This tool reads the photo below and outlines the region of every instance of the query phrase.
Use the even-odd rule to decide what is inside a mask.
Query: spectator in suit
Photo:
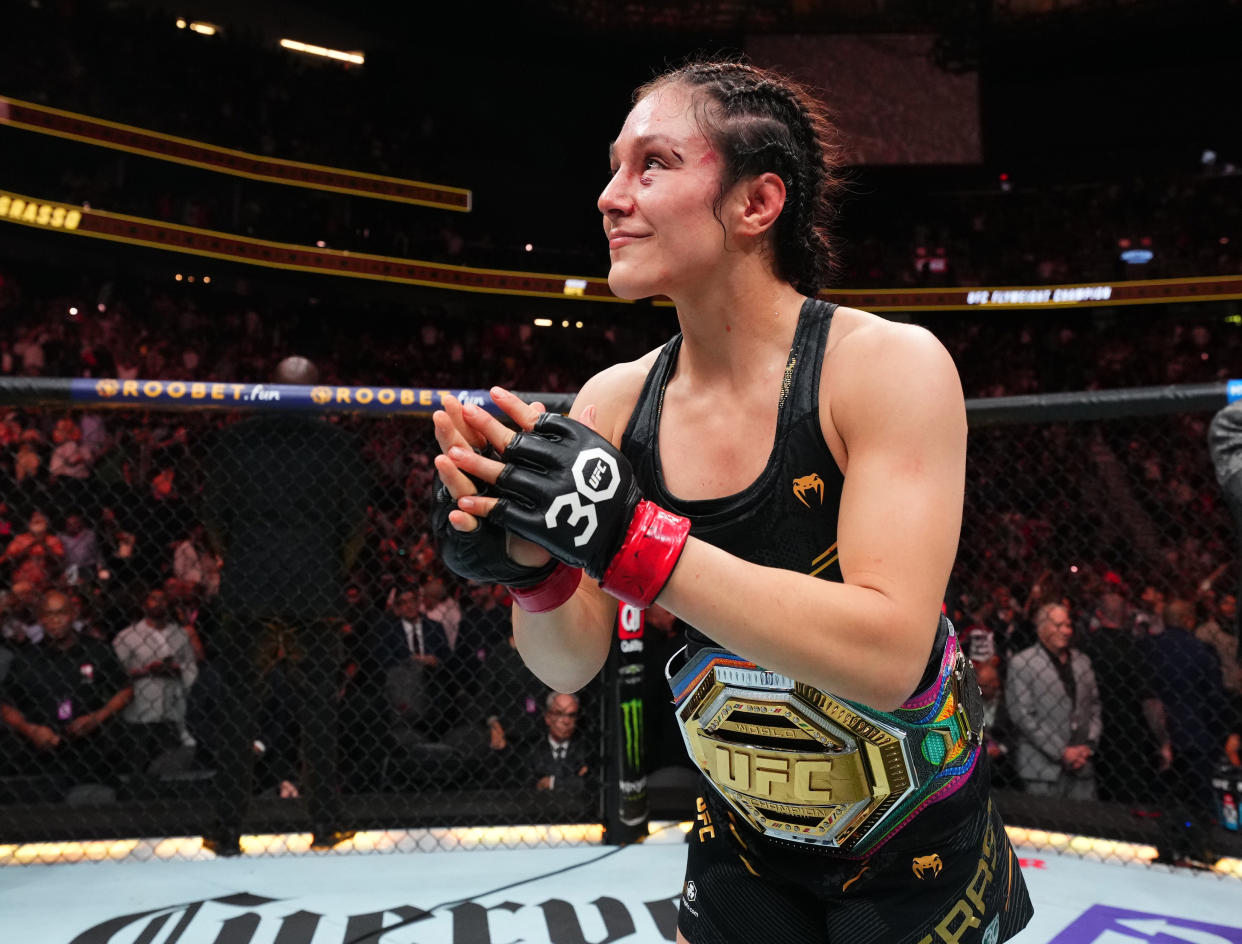
[[[69,785],[102,784],[118,789],[120,774],[136,772],[135,754],[127,727],[115,718],[132,700],[133,686],[109,645],[92,638],[79,636],[72,628],[73,610],[67,594],[53,590],[43,594],[39,621],[48,635],[42,647],[18,650],[11,664],[0,701],[0,715],[7,726],[28,744],[29,766],[65,780]]]
[[[1205,820],[1214,804],[1210,778],[1226,735],[1226,697],[1221,678],[1220,663],[1214,648],[1195,637],[1196,614],[1192,603],[1174,598],[1165,607],[1165,631],[1148,640],[1149,672],[1153,692],[1162,707],[1171,751],[1170,762],[1164,776],[1169,803],[1176,809],[1185,811],[1190,819]]]
[[[221,734],[230,744],[220,749],[215,823],[204,843],[223,855],[239,853],[238,836],[250,793],[261,659],[277,650],[287,653],[291,687],[300,697],[304,784],[312,819],[313,845],[326,848],[341,840],[338,788],[338,696],[343,659],[341,626],[346,609],[345,586],[365,532],[367,498],[372,480],[356,438],[325,419],[287,416],[257,416],[222,430],[204,444],[203,520],[223,562],[218,600],[220,623],[213,646],[223,684]],[[289,357],[279,363],[272,379],[281,384],[314,384],[318,378],[317,368],[303,357]]]
[[[455,714],[469,708],[467,690],[473,686],[477,657],[477,649],[462,631],[463,611],[457,600],[439,576],[432,576],[425,581],[422,590],[422,608],[425,615],[441,625],[444,629],[449,652],[442,661],[442,668],[435,680],[441,688],[445,710]]]
[[[534,745],[530,757],[531,778],[537,790],[570,791],[585,789],[585,778],[589,771],[586,746],[575,735],[579,714],[579,699],[573,694],[552,693],[547,696],[544,718],[548,731],[547,737]]]
[[[1001,670],[1010,656],[1031,643],[1031,630],[1025,616],[1014,599],[1010,587],[1005,584],[997,584],[992,591],[992,609],[985,621],[995,640],[996,653],[1000,660]]]
[[[462,612],[458,603],[448,592],[443,580],[438,577],[431,577],[423,584],[422,595],[423,611],[428,617],[441,625],[445,631],[449,649],[455,651],[462,617]]]
[[[1096,798],[1095,774],[1092,759],[1102,732],[1101,706],[1090,658],[1069,646],[1074,631],[1067,606],[1051,602],[1039,608],[1035,618],[1038,643],[1015,654],[1008,668],[1005,696],[1015,731],[1014,766],[1030,793],[1086,800]]]
[[[471,581],[468,585],[469,604],[464,608],[460,628],[460,644],[468,654],[468,665],[471,677],[467,685],[472,692],[476,686],[478,668],[491,650],[504,645],[511,634],[511,604],[508,599],[508,590],[502,585]]]
[[[1005,703],[1001,676],[995,661],[979,663],[974,666],[984,706],[984,745],[990,760],[993,787],[1012,788],[1020,787],[1020,783],[1014,771],[1011,753],[1011,727]]]
[[[423,615],[419,590],[411,589],[398,592],[390,611],[380,618],[376,633],[379,650],[378,663],[384,673],[386,698],[390,713],[391,732],[395,741],[402,746],[429,742],[442,733],[441,726],[447,719],[447,707],[445,703],[444,664],[451,654],[443,625]]]
[[[478,690],[472,708],[463,713],[464,721],[445,734],[444,741],[451,744],[466,758],[480,767],[479,783],[491,787],[516,787],[526,785],[530,755],[536,743],[546,736],[547,727],[540,719],[546,688],[525,665],[517,651],[511,628],[504,640],[483,650],[478,670]]]
[[[1099,798],[1110,801],[1155,800],[1154,786],[1158,766],[1163,765],[1167,736],[1153,709],[1153,691],[1145,655],[1146,636],[1140,636],[1129,603],[1121,593],[1109,589],[1099,595],[1094,618],[1078,639],[1078,647],[1090,659],[1101,702],[1102,732],[1094,760]]]

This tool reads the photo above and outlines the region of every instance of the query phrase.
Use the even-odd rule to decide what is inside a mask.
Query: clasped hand
[[[448,523],[459,532],[472,533],[490,524],[506,529],[506,553],[514,563],[531,569],[547,564],[550,556],[582,569],[599,581],[622,542],[641,496],[628,463],[615,447],[591,428],[595,409],[588,407],[581,422],[545,412],[540,404],[528,405],[502,388],[492,388],[493,401],[520,427],[516,434],[480,408],[445,398],[445,411],[438,411],[433,418],[443,455],[436,457],[435,466],[456,507],[447,514]],[[496,458],[483,451],[490,447]]]
[[[455,397],[445,396],[443,409],[433,413],[433,424],[441,453],[433,460],[445,493],[437,494],[433,516],[437,534],[447,563],[461,576],[492,582],[513,583],[504,573],[506,559],[518,569],[513,576],[525,576],[524,570],[532,574],[547,569],[552,556],[539,545],[485,527],[487,517],[495,503],[495,498],[483,493],[504,466],[482,455],[489,446],[488,436],[479,428],[491,419],[504,435],[491,434],[501,442],[500,452],[514,434],[482,411],[464,406]],[[527,404],[511,394],[496,387],[492,398],[521,429],[528,431],[545,411],[541,403]],[[462,568],[475,568],[475,573],[461,573]],[[445,526],[451,527],[457,536],[447,533]],[[505,560],[492,559],[501,555]]]

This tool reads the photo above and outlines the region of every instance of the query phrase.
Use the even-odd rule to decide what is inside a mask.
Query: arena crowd
[[[962,548],[946,605],[978,670],[990,719],[988,748],[999,785],[1036,795],[1211,813],[1210,773],[1223,763],[1241,767],[1242,677],[1238,657],[1238,563],[1204,445],[1208,416],[1193,413],[1106,423],[1030,424],[977,431],[972,437]],[[68,797],[155,798],[218,768],[221,747],[220,572],[226,563],[202,510],[211,445],[236,415],[1,408],[0,421],[0,804]],[[341,792],[412,791],[464,783],[503,790],[585,790],[601,776],[597,692],[555,697],[527,672],[513,648],[504,588],[460,583],[438,562],[427,522],[435,443],[425,420],[334,417],[370,469],[362,545],[350,574],[336,691],[342,746],[333,779]],[[467,389],[494,384],[525,391],[572,392],[601,367],[637,356],[666,340],[672,319],[631,306],[578,327],[535,328],[529,317],[420,296],[412,302],[265,292],[260,281],[173,282],[47,263],[0,268],[0,376],[259,382],[289,353],[312,356],[325,383]],[[300,62],[235,31],[210,44],[147,14],[60,3],[51,11],[23,4],[0,43],[11,76],[2,94],[265,155],[466,186],[489,171],[488,154],[452,161],[437,143],[471,134],[464,118],[374,68],[362,73]],[[845,287],[1032,284],[1242,273],[1238,224],[1242,176],[1221,159],[1131,180],[990,181],[844,210]],[[450,262],[600,274],[605,257],[571,238],[527,253],[523,235],[487,213],[463,216],[311,193],[275,196],[275,188],[74,146],[57,161],[29,160],[10,183],[44,197],[265,238]],[[1207,305],[1111,308],[1077,312],[929,315],[924,321],[955,357],[968,398],[1227,380],[1242,351],[1242,323]],[[289,798],[302,790],[306,761],[298,748],[302,709],[298,641],[275,634],[262,662],[255,790]],[[668,719],[661,673],[677,628],[658,607],[649,613],[648,717]],[[652,722],[652,767],[686,766],[677,731]],[[1122,261],[1128,249],[1151,251],[1149,263]],[[31,153],[52,153],[61,143],[36,140]],[[64,68],[46,68],[53,49]]]

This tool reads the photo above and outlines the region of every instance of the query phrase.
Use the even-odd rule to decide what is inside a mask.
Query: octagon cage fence
[[[8,453],[0,471],[3,558],[0,663],[0,864],[135,854],[177,858],[232,835],[246,854],[275,854],[314,845],[391,851],[640,839],[650,819],[693,820],[697,781],[673,721],[662,671],[679,631],[671,621],[621,607],[608,666],[576,699],[553,698],[512,648],[505,590],[459,581],[439,563],[428,529],[435,445],[428,418],[447,390],[8,378],[0,381]],[[1240,719],[1236,623],[1237,541],[1206,450],[1207,426],[1237,383],[972,400],[963,540],[945,602],[984,688],[995,797],[1018,841],[1099,859],[1215,862],[1217,873],[1242,877],[1237,816],[1242,770],[1234,767]],[[1047,604],[1064,604],[1088,672],[1027,679],[1041,642],[1036,620]],[[1061,766],[1052,783],[1032,779],[1031,751],[1053,758],[1079,743],[1093,749],[1088,764]],[[1070,730],[1056,730],[1057,701],[1079,702]],[[571,732],[567,757],[552,756],[548,731]],[[522,394],[567,411],[568,395]],[[487,406],[484,391],[452,391]]]

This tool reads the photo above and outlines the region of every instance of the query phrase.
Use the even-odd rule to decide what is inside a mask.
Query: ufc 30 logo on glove
[[[651,604],[671,575],[689,533],[689,521],[644,500],[627,460],[611,443],[580,422],[554,414],[543,414],[531,431],[516,434],[504,451],[505,468],[494,483],[501,496],[489,517],[514,533],[546,548],[560,561],[581,568],[611,594],[640,608]]]
[[[579,454],[572,467],[572,473],[577,491],[560,495],[555,499],[545,515],[545,522],[549,528],[557,528],[559,512],[567,507],[573,510],[566,523],[572,528],[585,518],[587,525],[574,539],[574,545],[580,547],[588,543],[597,530],[598,522],[594,504],[584,506],[579,497],[580,493],[594,503],[606,501],[616,494],[620,480],[616,460],[601,448],[595,447],[586,450]]]

